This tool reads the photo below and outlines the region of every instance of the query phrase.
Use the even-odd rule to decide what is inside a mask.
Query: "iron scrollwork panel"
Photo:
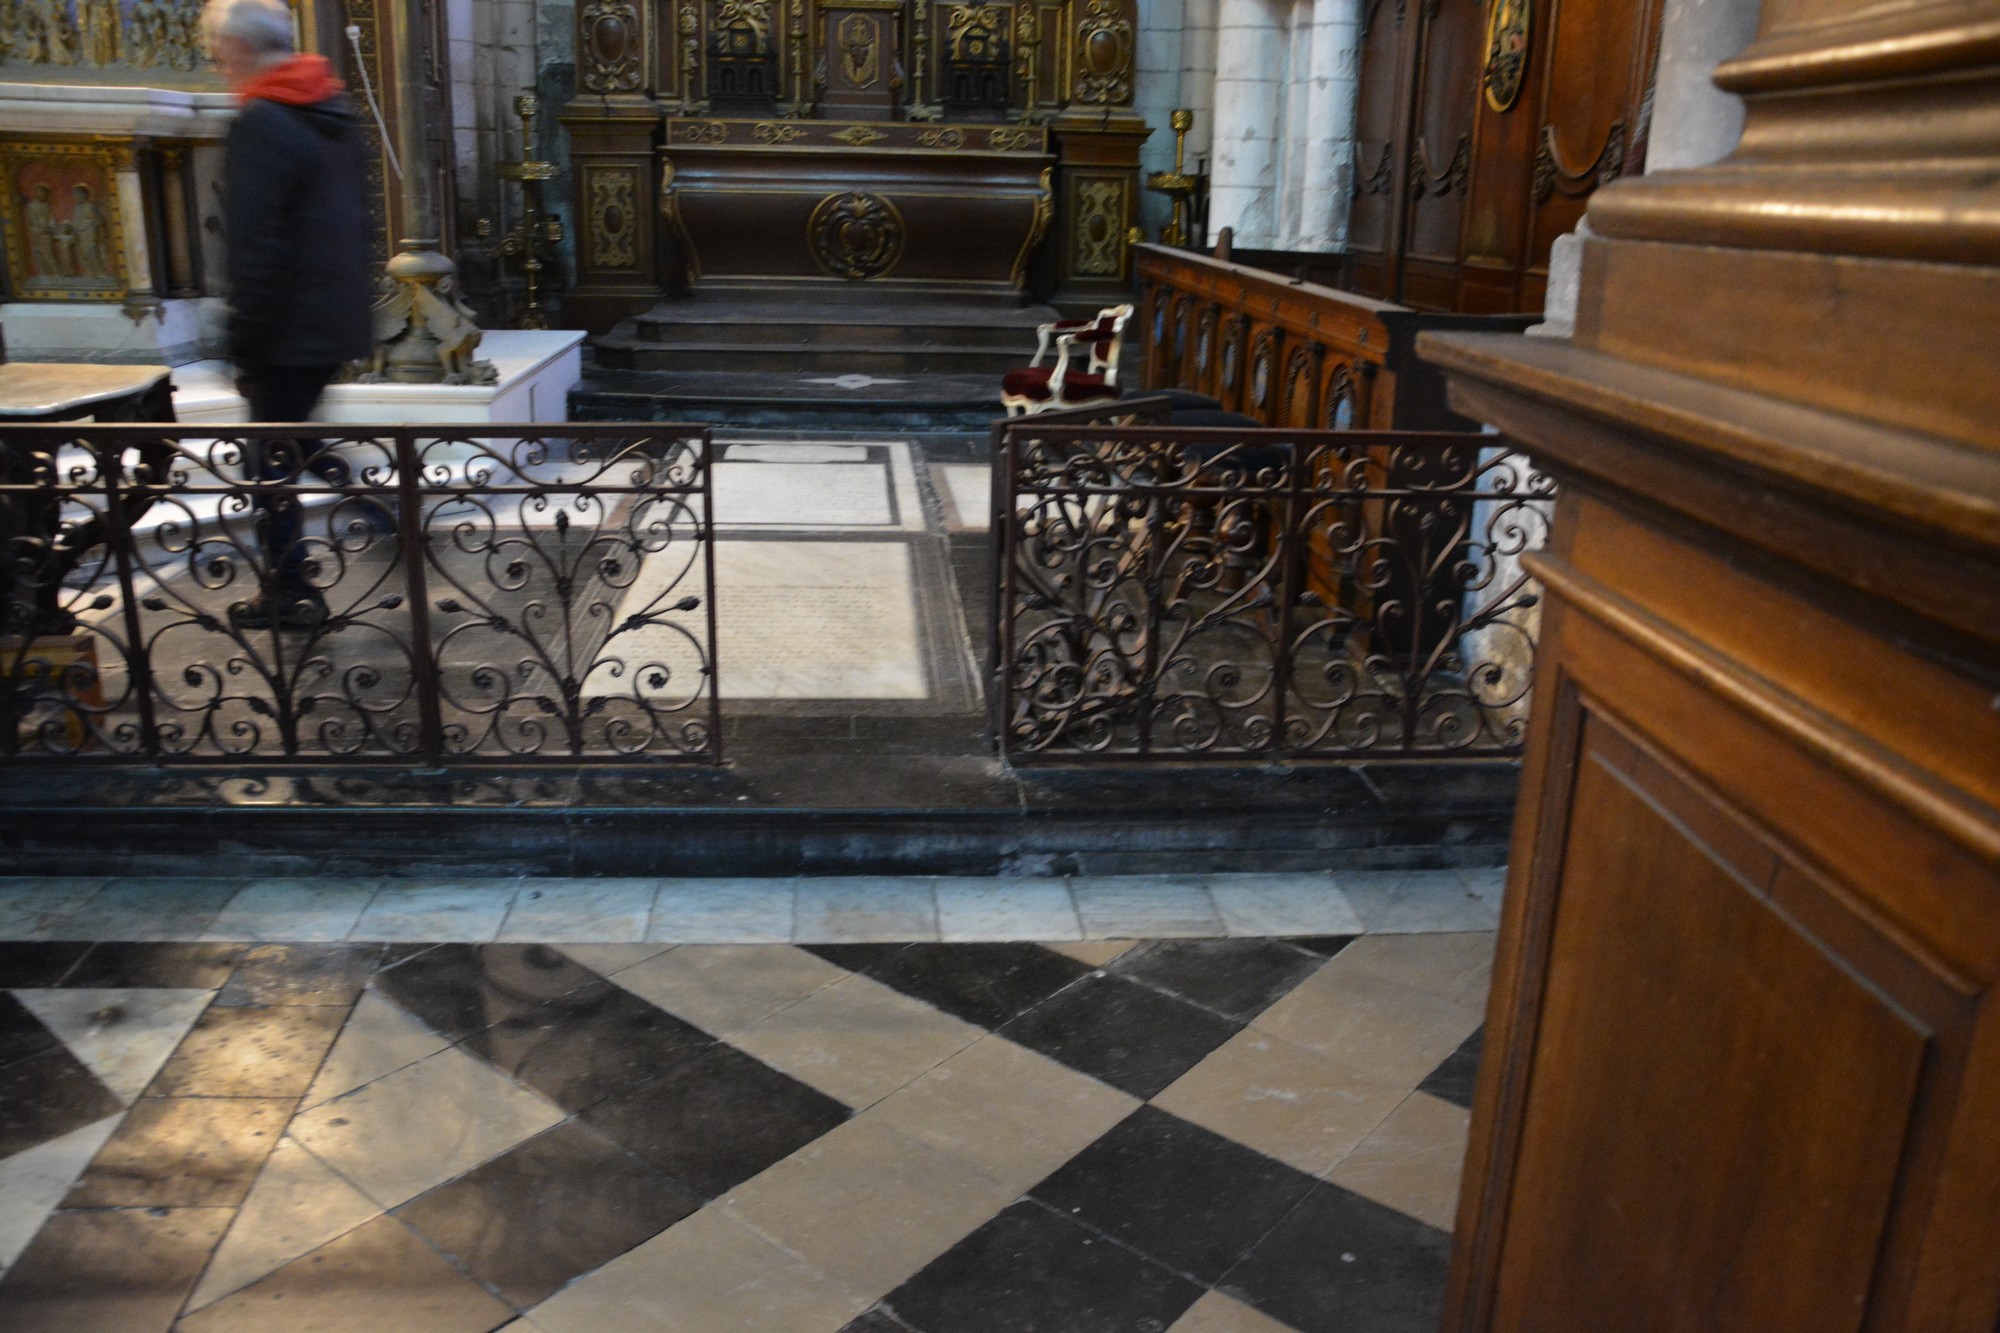
[[[1477,758],[1518,754],[1533,667],[1538,595],[1518,560],[1544,538],[1553,485],[1526,461],[1478,436],[1307,432],[1275,442],[1138,426],[1012,428],[1006,434],[999,625],[1000,749],[1012,760],[1342,759],[1395,754]],[[1308,549],[1331,561],[1333,579],[1308,578]]]
[[[388,763],[544,759],[715,759],[717,729],[709,566],[707,436],[700,429],[572,427],[538,438],[323,432],[308,443],[264,427],[0,429],[0,760],[178,763],[276,761]]]

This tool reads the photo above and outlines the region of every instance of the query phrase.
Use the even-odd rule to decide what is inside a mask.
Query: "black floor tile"
[[[55,987],[69,970],[92,946],[87,942],[63,941],[0,941],[0,989],[26,989]]]
[[[1421,1083],[1418,1089],[1469,1110],[1472,1105],[1478,1069],[1483,1049],[1483,1026],[1476,1030]]]
[[[377,973],[374,987],[436,1031],[457,1040],[500,1021],[514,1017],[582,986],[603,983],[596,974],[577,965],[551,946],[539,944],[440,945]]]
[[[848,1107],[732,1048],[717,1044],[680,1063],[665,1076],[596,1104],[579,1117],[584,1123],[665,1172],[704,1200],[717,1196],[844,1122],[850,1114]]]
[[[868,969],[868,976],[956,1017],[992,1030],[1090,973],[1088,965],[1033,943],[969,943],[965,944],[915,944],[901,950]]]
[[[118,1112],[125,1104],[65,1047],[57,1046],[0,1066],[0,1160]]]
[[[1241,1025],[1118,976],[1091,974],[1002,1027],[999,1034],[1143,1099],[1154,1096],[1240,1030]]]
[[[574,1122],[567,1122],[522,1144],[449,1183],[428,1192],[396,1211],[405,1223],[518,1308],[536,1304],[579,1275],[592,1270],[666,1229],[697,1209],[701,1202],[658,1170]]]
[[[378,943],[329,943],[325,944],[265,944],[253,946],[243,954],[230,981],[214,1001],[219,1006],[336,1005],[353,1004],[374,973],[383,946]]]
[[[169,988],[218,989],[225,985],[247,946],[239,943],[226,944],[121,942],[95,944],[62,980],[63,988]]]
[[[1211,1286],[1262,1239],[1315,1185],[1313,1177],[1153,1107],[1142,1107],[1029,1192],[1032,1196],[1085,1225],[1101,1231],[1174,1270]]]
[[[920,1333],[1161,1333],[1201,1296],[1202,1288],[1034,1202],[1025,1199],[1011,1206],[916,1274],[882,1301],[903,1323]]]
[[[0,1066],[61,1046],[61,1041],[30,1010],[11,994],[0,989]]]
[[[862,943],[858,944],[810,944],[799,946],[805,951],[850,971],[864,972],[912,946],[904,943]]]
[[[1328,1183],[1322,1183],[1216,1286],[1305,1333],[1434,1333],[1441,1318],[1450,1240],[1446,1233]]]
[[[841,1333],[911,1333],[910,1326],[896,1317],[893,1312],[881,1305],[877,1305],[842,1327]]]
[[[51,1217],[0,1282],[0,1327],[11,1333],[166,1333],[235,1212],[218,1208],[149,1208],[59,1212]]]
[[[295,1100],[240,1097],[141,1097],[63,1200],[65,1207],[232,1207],[241,1203],[295,1110]]]
[[[1109,963],[1110,971],[1182,999],[1236,1022],[1247,1023],[1325,964],[1326,957],[1275,939],[1172,939],[1142,943]]]
[[[1329,959],[1352,943],[1356,936],[1344,935],[1330,935],[1332,936],[1287,937],[1286,942],[1311,951]]]
[[[147,1088],[148,1096],[186,1097],[297,1098],[308,1090],[326,1055],[350,1015],[347,1005],[311,1006],[227,1007],[212,1005],[205,1010]]]
[[[571,1113],[664,1076],[678,1064],[714,1044],[711,1036],[615,985],[597,981],[501,1021],[467,1039],[463,1047],[535,1089]]]

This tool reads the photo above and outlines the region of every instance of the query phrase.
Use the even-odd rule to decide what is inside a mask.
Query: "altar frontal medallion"
[[[853,281],[880,278],[890,273],[902,257],[905,239],[905,224],[894,204],[881,195],[861,190],[826,195],[814,208],[807,226],[808,247],[815,261],[828,275]]]

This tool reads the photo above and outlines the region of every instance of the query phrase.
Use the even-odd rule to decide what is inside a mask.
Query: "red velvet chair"
[[[1123,333],[1135,307],[1125,304],[1104,309],[1092,319],[1055,321],[1038,326],[1038,349],[1030,366],[1007,373],[1003,381],[1001,401],[1009,417],[1117,399],[1117,365]],[[1077,348],[1086,349],[1085,369],[1071,369],[1071,357]],[[1042,364],[1052,343],[1058,351],[1054,366]]]

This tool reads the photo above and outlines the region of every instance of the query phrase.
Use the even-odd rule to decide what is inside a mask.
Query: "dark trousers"
[[[302,509],[293,496],[259,496],[254,499],[259,537],[270,574],[270,595],[284,601],[318,600],[306,566]],[[239,387],[247,398],[252,423],[286,423],[306,420],[339,367],[333,365],[306,367],[260,365],[239,367]],[[326,450],[325,441],[301,438],[253,440],[246,463],[254,480],[295,483],[309,471],[338,486],[350,480],[348,464]]]

